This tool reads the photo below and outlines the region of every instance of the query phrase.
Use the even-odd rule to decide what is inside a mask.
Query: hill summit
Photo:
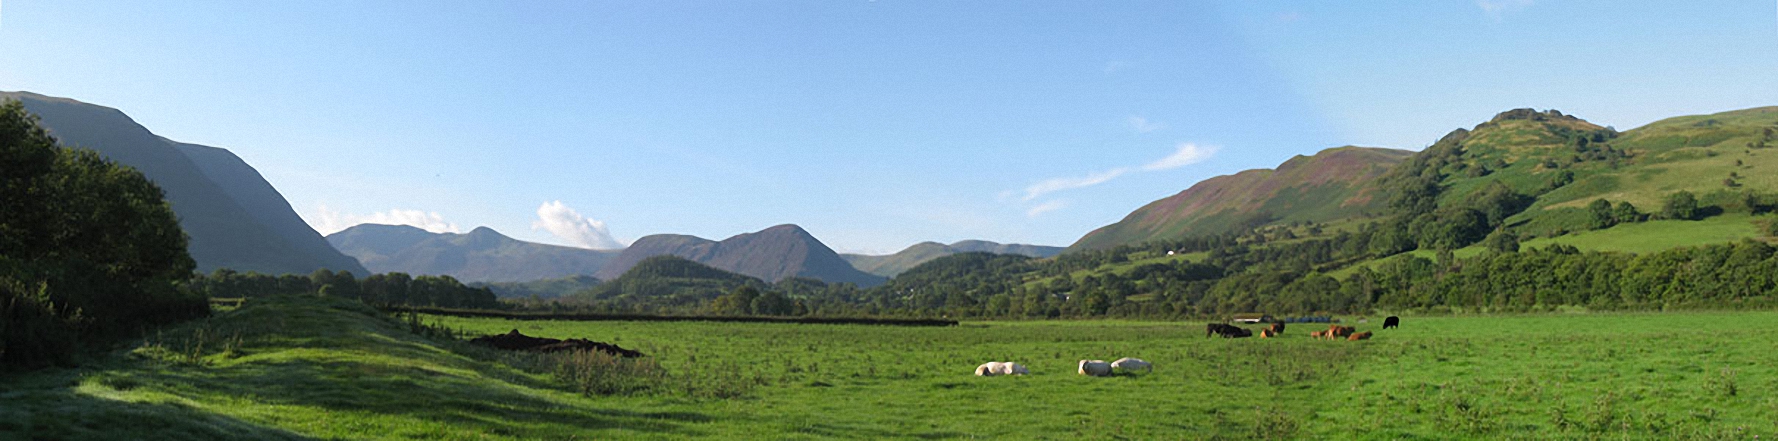
[[[327,236],[327,241],[344,252],[357,258],[373,271],[380,273],[399,272],[417,275],[449,275],[465,282],[516,282],[590,275],[599,271],[618,252],[585,249],[528,242],[514,239],[487,227],[479,227],[467,233],[433,233],[412,226],[398,225],[361,224]]]
[[[1294,156],[1275,169],[1257,169],[1206,179],[1175,195],[1152,202],[1132,212],[1119,222],[1094,230],[1073,244],[1069,249],[1097,249],[1158,239],[1232,232],[1280,221],[1324,221],[1382,210],[1385,198],[1368,183],[1416,152],[1392,149],[1348,146],[1324,150],[1312,156]]]
[[[853,283],[865,288],[881,284],[885,278],[857,270],[826,245],[797,225],[786,224],[771,227],[757,232],[740,234],[720,241],[714,241],[686,235],[650,235],[638,239],[596,274],[600,279],[613,280],[646,258],[663,255],[672,255],[720,269],[773,282],[792,277],[812,278],[831,283]]]
[[[18,99],[59,142],[67,146],[95,151],[108,160],[137,169],[162,189],[190,240],[188,249],[200,272],[221,268],[275,274],[306,274],[318,269],[344,270],[367,276],[369,272],[355,260],[334,249],[292,209],[288,201],[251,166],[227,149],[176,142],[156,135],[119,110],[65,98],[52,97],[26,92],[0,92],[0,99]]]

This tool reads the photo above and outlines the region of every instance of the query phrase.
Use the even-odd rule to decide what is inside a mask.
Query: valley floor
[[[1357,326],[1378,336],[1363,342],[1310,340],[1311,324],[1292,325],[1282,339],[1205,339],[1202,323],[1084,321],[971,323],[950,328],[761,324],[519,321],[432,317],[428,320],[470,334],[502,333],[516,328],[530,335],[615,342],[648,353],[670,377],[632,396],[586,396],[552,377],[511,368],[483,349],[423,338],[355,303],[315,298],[253,299],[244,308],[168,330],[82,368],[43,371],[0,378],[0,438],[102,439],[313,438],[527,439],[723,438],[728,439],[854,438],[1330,439],[1569,438],[1769,438],[1778,434],[1778,364],[1770,363],[1771,342],[1778,339],[1778,312],[1544,315],[1489,317],[1408,317],[1400,329],[1380,330],[1378,319]],[[1156,364],[1154,373],[1091,379],[1074,374],[1077,359],[1144,358]],[[972,368],[985,361],[1016,361],[1031,367],[1031,376],[974,378]]]

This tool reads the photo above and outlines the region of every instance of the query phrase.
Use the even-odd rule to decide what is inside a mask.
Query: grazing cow
[[[1109,376],[1112,372],[1112,365],[1102,360],[1080,360],[1078,373],[1082,375],[1093,376]]]
[[[1110,367],[1115,370],[1130,372],[1138,370],[1144,370],[1148,372],[1152,372],[1152,364],[1144,360],[1128,357],[1124,357],[1110,363]]]
[[[1329,338],[1341,338],[1350,336],[1356,331],[1355,327],[1335,325],[1330,325],[1329,334]]]
[[[1351,334],[1347,339],[1349,341],[1356,341],[1369,339],[1372,335],[1372,332],[1368,331]]]
[[[978,367],[975,372],[975,375],[980,376],[1017,375],[1023,375],[1028,374],[1028,369],[1022,365],[1014,362],[988,362]]]
[[[1328,331],[1313,331],[1310,335],[1311,338],[1316,339],[1320,339],[1324,338]]]
[[[1223,323],[1208,323],[1206,329],[1207,333],[1206,336],[1207,338],[1212,336],[1219,335],[1226,337],[1233,333],[1237,333],[1239,327]]]
[[[1390,316],[1386,318],[1382,327],[1384,329],[1388,329],[1398,327],[1400,322],[1399,317],[1395,316]]]

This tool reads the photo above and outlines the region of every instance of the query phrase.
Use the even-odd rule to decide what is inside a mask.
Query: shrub
[[[29,367],[69,362],[80,341],[100,342],[152,325],[206,315],[209,310],[205,298],[180,289],[175,283],[189,276],[195,264],[186,250],[187,240],[161,190],[138,171],[112,163],[91,150],[71,150],[58,145],[17,100],[0,104],[0,163],[6,170],[0,177],[0,317],[7,319],[0,329],[0,366]]]

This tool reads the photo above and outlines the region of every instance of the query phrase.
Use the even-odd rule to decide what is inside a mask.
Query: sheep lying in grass
[[[1115,370],[1129,372],[1133,372],[1139,370],[1143,370],[1147,372],[1152,372],[1152,364],[1144,360],[1128,357],[1124,357],[1110,363],[1110,367]]]
[[[974,375],[981,376],[1014,375],[1025,375],[1029,373],[1026,367],[1014,362],[988,362],[977,367]]]
[[[1112,372],[1112,365],[1102,360],[1080,360],[1078,373],[1082,375],[1095,376],[1109,376]]]

